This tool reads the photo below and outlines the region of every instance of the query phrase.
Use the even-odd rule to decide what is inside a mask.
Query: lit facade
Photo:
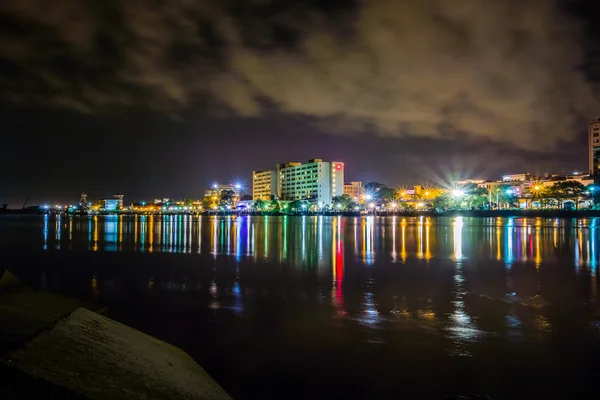
[[[348,182],[344,183],[343,192],[343,194],[349,196],[353,198],[361,198],[359,197],[363,195],[362,183],[359,181],[356,181],[352,182]]]
[[[227,185],[214,184],[210,189],[205,190],[205,200],[209,200],[210,204],[217,205],[217,203],[223,203],[231,205],[235,205],[240,199],[240,186],[231,184]]]
[[[276,171],[253,171],[253,185],[252,196],[253,200],[269,200],[273,199],[277,197],[277,175]]]
[[[503,182],[508,182],[523,181],[530,180],[531,178],[530,174],[526,173],[520,173],[518,174],[504,175],[502,179]]]
[[[222,196],[223,192],[232,192],[232,197],[239,199],[240,195],[239,191],[240,187],[236,185],[231,184],[229,185],[225,185],[215,184],[209,189],[205,190],[205,197],[209,197],[214,196],[218,197]]]
[[[106,198],[101,200],[102,202],[102,209],[106,211],[115,211],[120,210],[123,206],[123,197],[125,197],[121,194],[113,195],[113,197],[111,198]]]
[[[344,192],[344,162],[327,162],[320,159],[312,159],[307,163],[303,164],[295,162],[294,163],[278,164],[276,169],[277,177],[277,193],[279,198],[283,200],[309,200],[325,204],[329,204],[333,196],[342,195]]]
[[[594,177],[600,176],[600,118],[596,118],[596,119],[589,122],[588,127],[588,135],[589,157],[589,173]]]

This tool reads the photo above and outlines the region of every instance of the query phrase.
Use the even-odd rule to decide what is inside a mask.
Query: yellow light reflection
[[[98,217],[96,216],[94,216],[93,220],[94,224],[93,233],[93,245],[92,249],[93,251],[97,251],[98,249]]]
[[[423,216],[420,216],[418,224],[417,246],[417,258],[422,259],[423,257]]]
[[[120,252],[122,250],[123,234],[123,216],[119,216],[119,223],[118,228],[119,232],[118,237],[118,248]]]
[[[541,228],[536,226],[535,235],[536,235],[535,244],[536,249],[535,250],[535,259],[536,269],[539,269],[542,261],[541,252],[540,240],[541,232]]]
[[[150,214],[149,221],[149,228],[148,226],[149,234],[148,241],[149,243],[148,250],[149,254],[153,252],[154,234],[154,216]]]
[[[430,226],[429,217],[426,223],[425,240],[426,245],[425,248],[425,260],[429,261],[432,257],[432,255],[430,249]]]
[[[497,249],[496,258],[499,262],[500,261],[502,257],[501,252],[501,228],[498,226],[496,229],[496,242]]]
[[[137,214],[136,216],[135,214],[133,223],[134,225],[134,244],[137,245],[138,236],[137,231],[138,233],[137,220]]]
[[[91,293],[93,298],[96,299],[98,295],[98,284],[96,276],[96,274],[94,273],[91,280]]]
[[[400,253],[402,261],[404,262],[407,260],[406,241],[406,220],[404,217],[402,222],[401,229],[401,253]]]

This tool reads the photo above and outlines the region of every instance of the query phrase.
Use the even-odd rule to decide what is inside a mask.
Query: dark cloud
[[[126,105],[145,105],[164,110],[222,105],[242,116],[261,116],[267,108],[315,118],[337,133],[368,130],[383,136],[413,136],[502,142],[528,149],[545,149],[574,137],[584,118],[599,108],[591,86],[581,70],[580,26],[561,12],[553,0],[508,0],[483,2],[479,0],[368,0],[320,9],[310,2],[154,0],[54,1],[51,8],[44,0],[4,0],[0,5],[1,32],[0,49],[1,87],[7,100],[24,103],[42,103],[89,112],[102,112]]]

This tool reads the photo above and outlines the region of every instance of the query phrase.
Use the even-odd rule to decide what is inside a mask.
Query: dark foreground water
[[[235,398],[441,398],[450,394],[478,392],[499,399],[522,398],[600,398],[600,308],[598,292],[599,220],[488,218],[189,217],[179,216],[133,217],[76,217],[72,218],[0,216],[0,249],[3,265],[34,287],[71,296],[108,309],[106,315],[185,349]]]

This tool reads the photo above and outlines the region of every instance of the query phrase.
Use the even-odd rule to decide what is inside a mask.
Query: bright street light
[[[368,194],[365,196],[366,200],[371,200],[372,199],[372,195]]]
[[[464,195],[464,192],[462,190],[458,189],[453,189],[455,190],[451,190],[453,191],[451,192],[454,197],[460,197]]]
[[[375,204],[374,203],[370,203],[369,206],[369,207],[373,209],[375,206]]]
[[[397,206],[397,204],[395,203],[391,203],[390,206],[392,208],[396,208]]]

